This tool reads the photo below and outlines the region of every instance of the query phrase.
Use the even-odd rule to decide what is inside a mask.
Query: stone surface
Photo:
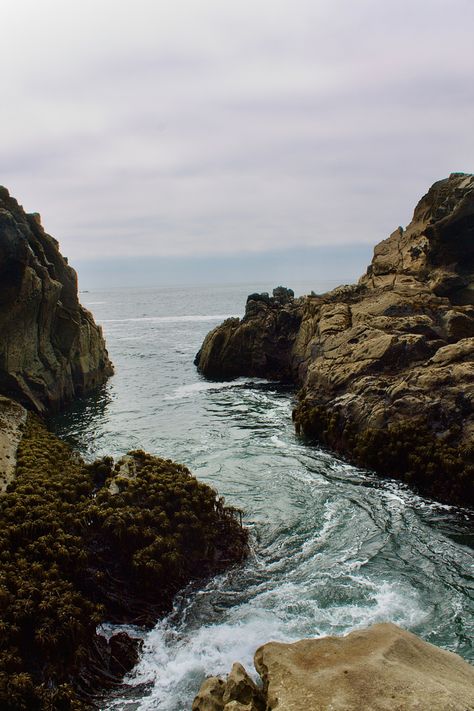
[[[192,711],[222,711],[224,706],[223,697],[225,686],[225,682],[217,677],[208,677],[202,684],[197,696],[194,700],[192,707]]]
[[[17,449],[22,436],[27,416],[27,411],[19,404],[7,398],[0,396],[0,493],[5,491],[9,483],[14,479],[15,473]]]
[[[291,644],[271,642],[260,647],[255,654],[255,666],[263,681],[263,696],[260,701],[266,711],[399,711],[469,711],[474,709],[474,668],[457,655],[440,649],[390,623],[381,623],[364,630],[355,631],[344,637],[327,637],[319,639],[306,639]],[[223,705],[225,682],[214,678],[205,681],[197,699],[201,698],[204,689],[218,688],[218,706],[193,705],[193,711],[255,711],[258,707],[252,704],[244,705],[239,702],[233,702]]]
[[[339,287],[329,293],[279,301],[266,295],[250,295],[243,319],[229,319],[207,335],[195,362],[207,377],[261,376],[292,381],[301,388],[294,416],[296,429],[362,465],[404,480],[435,498],[465,505],[473,504],[474,460],[474,175],[455,174],[434,184],[415,209],[413,219],[407,229],[397,228],[390,237],[375,247],[372,263],[357,285]]]
[[[217,677],[209,677],[205,679],[193,703],[192,711],[265,711],[265,702],[263,694],[240,663],[234,663],[230,673],[225,681]]]
[[[44,232],[38,215],[27,215],[5,188],[0,188],[0,331],[2,335],[0,342],[0,392],[39,412],[55,409],[76,396],[89,391],[105,381],[113,372],[100,327],[96,325],[91,314],[79,304],[76,274],[59,252],[58,242]]]
[[[255,666],[263,678],[267,699],[267,710],[280,709],[287,711],[371,711],[462,711],[474,708],[474,668],[456,655],[431,645],[390,623],[381,623],[366,630],[353,632],[345,637],[330,637],[313,640],[304,640],[291,644],[269,643],[258,649],[255,656]]]

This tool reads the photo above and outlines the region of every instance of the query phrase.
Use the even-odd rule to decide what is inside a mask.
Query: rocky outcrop
[[[0,392],[39,412],[55,409],[76,396],[87,392],[104,382],[113,372],[100,327],[95,324],[92,314],[81,306],[78,299],[76,274],[60,253],[57,241],[44,232],[38,214],[26,214],[5,188],[0,188]]]
[[[382,623],[365,630],[355,631],[344,637],[328,637],[320,639],[307,639],[291,644],[271,642],[260,647],[255,654],[255,666],[263,681],[263,690],[258,697],[238,706],[226,705],[222,691],[228,688],[229,683],[212,677],[204,682],[193,706],[193,711],[230,711],[237,708],[243,711],[261,711],[262,696],[265,711],[281,710],[294,711],[393,711],[463,711],[474,708],[474,668],[455,654],[439,649],[391,623]]]
[[[243,320],[232,317],[209,333],[196,357],[194,362],[208,378],[224,378],[242,375],[270,377],[281,380],[291,379],[291,354],[303,314],[303,300],[294,300],[294,291],[282,287],[276,287],[271,298],[268,293],[249,295]]]
[[[240,663],[235,663],[225,681],[217,677],[209,677],[205,679],[193,703],[192,711],[265,711],[266,707],[264,693],[257,686]]]
[[[455,174],[435,184],[416,206],[412,222],[406,229],[397,228],[389,238],[375,247],[372,263],[357,285],[340,287],[324,295],[312,295],[280,303],[275,299],[249,297],[245,318],[229,320],[207,335],[196,362],[207,377],[231,377],[249,375],[289,379],[301,388],[294,416],[296,429],[358,463],[417,486],[422,492],[440,499],[465,505],[474,503],[474,175]]]
[[[110,456],[87,465],[75,451],[48,431],[39,417],[19,408],[19,441],[15,455],[15,476],[0,497],[0,614],[1,626],[0,673],[0,708],[6,711],[97,708],[92,700],[97,690],[116,685],[137,661],[141,642],[121,632],[108,639],[98,633],[98,626],[105,621],[150,626],[171,609],[173,598],[188,582],[216,574],[241,561],[248,552],[247,534],[239,522],[236,510],[226,506],[215,490],[194,478],[186,467],[139,451],[131,452],[115,465]]]

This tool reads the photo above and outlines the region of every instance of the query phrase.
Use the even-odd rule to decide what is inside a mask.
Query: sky
[[[275,273],[292,280],[314,264],[315,277],[337,274],[343,279],[360,275],[376,243],[410,220],[415,204],[433,182],[457,171],[474,171],[474,0],[209,0],[80,0],[2,0],[0,148],[0,180],[29,212],[41,212],[44,228],[59,240],[62,251],[88,284],[99,278],[105,283],[120,284],[129,263],[140,280],[140,266],[159,281],[233,279],[241,268],[243,278],[256,271],[266,278]]]

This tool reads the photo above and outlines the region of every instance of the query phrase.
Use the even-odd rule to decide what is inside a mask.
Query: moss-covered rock
[[[25,433],[18,450],[16,477],[0,500],[0,607],[2,648],[0,654],[0,707],[6,711],[25,709],[78,709],[91,707],[91,695],[99,686],[117,682],[127,662],[136,658],[132,647],[124,651],[124,640],[112,647],[96,634],[97,625],[105,620],[150,625],[170,607],[173,596],[190,579],[205,576],[241,559],[246,553],[246,534],[212,488],[196,480],[185,467],[141,452],[129,453],[129,459],[134,462],[134,477],[120,476],[120,464],[115,466],[109,457],[87,466],[72,449],[49,432],[37,417],[29,415]]]
[[[307,437],[316,439],[327,447],[348,457],[353,463],[372,469],[382,475],[399,479],[418,489],[431,497],[461,505],[474,502],[474,451],[468,448],[462,451],[457,444],[459,435],[458,428],[454,426],[435,438],[423,415],[393,422],[382,428],[368,427],[359,430],[342,408],[314,404],[304,399],[293,414],[296,429]]]

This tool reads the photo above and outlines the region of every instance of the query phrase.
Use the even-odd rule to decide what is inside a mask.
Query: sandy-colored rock
[[[78,300],[77,275],[59,251],[58,243],[43,230],[39,216],[26,214],[5,188],[0,188],[0,333],[0,392],[39,412],[55,409],[76,396],[88,392],[106,380],[113,372],[100,327],[95,324],[92,314],[81,306]]]
[[[455,174],[434,184],[415,209],[412,223],[405,229],[397,228],[390,237],[375,247],[373,261],[357,285],[340,287],[328,293],[280,302],[265,295],[250,295],[244,318],[229,320],[208,334],[195,361],[202,372],[211,377],[232,377],[250,375],[289,380],[301,388],[294,416],[296,428],[361,465],[408,482],[432,497],[463,505],[474,505],[474,204],[474,175]]]
[[[345,637],[330,637],[313,640],[304,640],[291,644],[271,642],[258,649],[255,655],[255,664],[264,681],[267,698],[267,710],[280,709],[287,711],[397,711],[466,711],[474,709],[474,668],[456,655],[431,645],[390,623],[382,623],[365,630],[353,632]]]
[[[27,410],[18,403],[7,398],[0,396],[0,492],[3,492],[14,477],[15,473],[17,449],[21,439],[27,416]]]
[[[234,663],[231,671],[227,678],[224,691],[223,700],[225,707],[225,711],[231,711],[232,708],[237,711],[237,707],[230,707],[231,702],[237,703],[243,708],[248,708],[254,711],[264,711],[265,706],[263,700],[261,691],[250,677],[244,668],[240,663]]]
[[[224,707],[223,696],[225,688],[225,682],[217,677],[208,677],[203,682],[197,696],[195,698],[192,707],[192,711],[222,711],[223,707]]]
[[[192,711],[265,711],[265,702],[262,691],[257,686],[240,663],[234,663],[231,671],[225,681],[216,677],[209,677],[205,679],[193,703]]]

